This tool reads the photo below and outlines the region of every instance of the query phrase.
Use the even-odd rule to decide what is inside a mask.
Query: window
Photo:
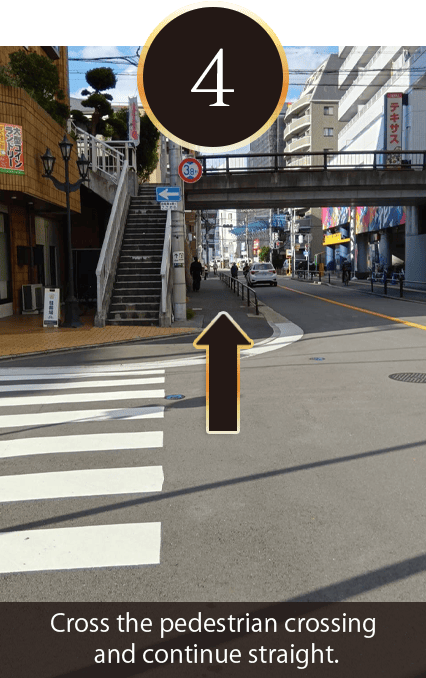
[[[324,128],[324,136],[333,136],[333,128]]]
[[[334,111],[333,106],[324,106],[324,115],[333,115],[334,113]]]
[[[10,251],[9,232],[8,217],[6,214],[0,213],[0,304],[9,303],[12,301],[12,282],[10,258]]]

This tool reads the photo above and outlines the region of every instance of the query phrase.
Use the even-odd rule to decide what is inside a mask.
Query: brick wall
[[[23,127],[23,146],[25,174],[20,175],[0,173],[0,190],[22,192],[62,207],[66,207],[66,200],[65,193],[56,189],[51,181],[42,177],[43,167],[40,157],[48,146],[56,159],[54,174],[59,181],[64,181],[65,177],[64,165],[58,144],[62,140],[65,130],[57,123],[22,89],[0,85],[0,122],[17,124]],[[74,143],[69,165],[71,182],[75,182],[79,177],[78,169],[76,164],[77,156],[76,147]],[[69,196],[72,211],[80,212],[80,192],[76,191]]]
[[[68,66],[67,47],[63,46],[59,47],[60,55],[59,59],[54,59],[53,62],[58,70],[60,86],[64,93],[66,98],[64,101],[69,106],[68,87]],[[0,46],[0,65],[7,65],[9,62],[9,54],[21,50],[25,49],[21,46]],[[35,46],[31,46],[25,51],[34,52],[43,56],[47,57],[45,50],[41,47]]]

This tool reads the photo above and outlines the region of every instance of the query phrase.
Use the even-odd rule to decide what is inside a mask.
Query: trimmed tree
[[[105,126],[104,117],[113,115],[113,110],[111,105],[112,95],[104,93],[107,90],[115,88],[117,81],[116,77],[111,68],[103,67],[89,70],[85,75],[87,83],[94,91],[90,91],[87,89],[82,90],[82,95],[88,97],[81,102],[82,106],[95,109],[92,115],[91,133],[94,137],[98,133],[103,135]]]

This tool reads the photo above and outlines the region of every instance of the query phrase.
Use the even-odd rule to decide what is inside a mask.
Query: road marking
[[[81,381],[69,383],[62,383],[41,384],[37,383],[29,384],[22,384],[0,385],[0,392],[40,391],[49,390],[59,390],[83,388],[108,388],[116,386],[136,386],[165,383],[165,377],[151,377],[145,378],[120,380],[96,381]]]
[[[164,479],[162,466],[90,469],[4,476],[0,477],[0,502],[8,502],[88,496],[97,496],[157,492],[161,492]]]
[[[1,553],[0,572],[5,573],[46,570],[64,570],[82,568],[129,566],[160,564],[161,523],[156,523],[137,523],[20,531],[0,534]]]
[[[67,383],[65,380],[71,379],[81,380],[86,377],[90,378],[97,377],[109,377],[114,376],[114,373],[108,372],[103,372],[91,373],[90,371],[86,373],[68,374],[58,374],[43,372],[35,374],[15,374],[15,370],[11,369],[7,371],[0,370],[0,377],[2,377],[2,381],[24,381],[47,380],[61,380]],[[134,372],[120,372],[118,376],[136,377],[154,375],[160,375],[165,373],[165,369],[155,369],[151,370],[147,370]],[[89,386],[94,382],[86,381]],[[71,388],[72,381],[68,384]]]
[[[78,410],[74,411],[34,413],[0,416],[0,428],[9,428],[20,427],[25,428],[31,426],[39,428],[58,424],[77,422],[85,423],[88,422],[119,419],[122,420],[135,420],[155,418],[164,418],[164,406],[154,406],[148,407],[120,409]]]
[[[97,421],[132,420],[164,418],[164,407],[159,405],[128,408],[120,407],[120,401],[165,398],[165,389],[142,390],[152,384],[165,384],[164,369],[137,370],[126,365],[111,370],[74,367],[69,369],[23,368],[0,370],[0,429],[19,428],[27,430],[33,427],[44,434],[43,427],[66,423],[88,423]],[[0,572],[23,572],[27,571],[130,566],[160,563],[161,526],[159,522],[26,530],[10,527],[0,534]],[[161,493],[164,481],[163,466],[150,466],[93,468],[77,468],[67,471],[35,472],[0,477],[0,502],[10,503],[71,498]],[[163,448],[163,430],[81,434],[77,426],[78,434],[45,436],[7,440],[0,438],[0,459],[51,454],[85,452],[93,459],[93,452],[110,451],[116,454],[117,464],[123,463],[121,452],[136,450],[138,455],[146,449]],[[57,409],[62,405],[65,411],[23,413],[24,407],[33,405],[42,410],[42,405],[51,405]],[[114,401],[114,407],[106,409],[82,409],[101,401]],[[66,403],[77,403],[81,409],[72,411],[66,409]],[[5,415],[1,407],[14,407],[11,415]],[[38,470],[34,458],[30,471]],[[76,393],[75,389],[83,389],[84,393]]]
[[[89,393],[69,394],[21,397],[0,397],[0,407],[12,406],[14,407],[32,405],[52,405],[66,403],[101,402],[105,401],[132,400],[144,398],[144,399],[165,398],[165,390],[131,390],[125,391],[99,393]]]
[[[426,326],[415,323],[398,318],[375,312],[351,305],[340,302],[297,290],[292,289],[282,285],[278,285],[283,289],[317,299],[353,310],[355,310],[367,314],[375,316],[412,327],[423,330],[426,330]]]
[[[14,439],[0,442],[0,458],[24,456],[43,454],[70,453],[86,451],[93,452],[111,450],[111,451],[156,448],[163,447],[163,431],[157,431],[127,432],[114,433],[60,436]]]
[[[101,366],[57,366],[35,367],[16,367],[0,368],[0,376],[3,377],[13,374],[30,376],[31,375],[46,374],[50,375],[57,374],[61,377],[70,375],[89,376],[93,374],[107,373],[110,377],[115,371],[129,376],[136,371],[141,370],[147,373],[147,363],[123,363],[121,364],[110,364],[107,369],[105,365]]]

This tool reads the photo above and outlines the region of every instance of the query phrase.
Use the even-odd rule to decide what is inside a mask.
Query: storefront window
[[[12,299],[11,271],[10,258],[9,231],[7,222],[8,218],[6,214],[0,213],[0,304],[9,303]]]

